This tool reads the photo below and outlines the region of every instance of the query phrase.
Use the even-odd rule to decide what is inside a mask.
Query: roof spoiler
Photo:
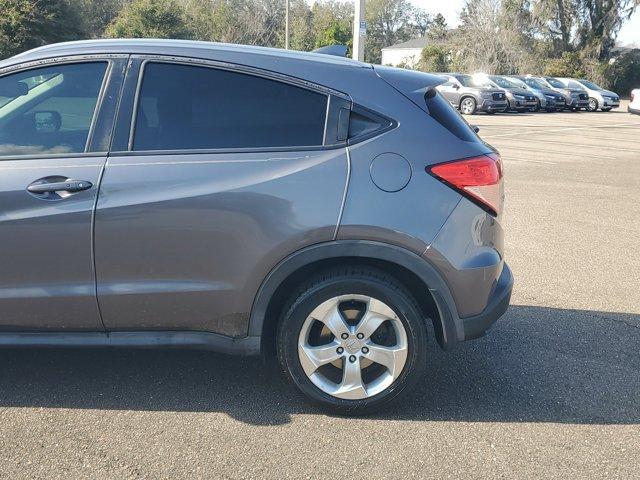
[[[331,45],[327,46],[324,46],[313,50],[312,53],[316,53],[335,56],[343,57],[347,57],[348,46],[344,45]]]
[[[427,92],[447,81],[446,77],[405,69],[375,65],[374,69],[378,76],[414,103],[423,110],[428,113],[428,111],[424,97]]]

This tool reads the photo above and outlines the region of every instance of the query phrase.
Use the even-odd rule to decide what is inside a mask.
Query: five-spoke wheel
[[[329,299],[317,307],[306,319],[299,336],[298,351],[301,364],[306,374],[313,383],[323,391],[338,398],[351,399],[361,399],[376,395],[392,384],[402,371],[406,362],[408,348],[406,331],[395,312],[387,305],[381,301],[364,295],[344,295]]]
[[[368,412],[381,407],[405,391],[421,377],[426,365],[426,332],[424,315],[409,292],[395,279],[376,269],[362,267],[357,269],[341,268],[319,274],[302,287],[292,298],[279,325],[277,346],[280,363],[288,377],[311,399],[325,406],[344,413],[358,414]]]

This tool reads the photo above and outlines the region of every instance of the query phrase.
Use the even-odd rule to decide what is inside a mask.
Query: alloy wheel
[[[596,111],[598,108],[598,103],[596,99],[594,98],[590,98],[589,101],[588,106],[588,110],[591,112]]]
[[[401,374],[406,364],[408,353],[408,343],[406,330],[398,315],[385,303],[377,299],[364,295],[342,295],[327,300],[314,309],[306,319],[301,329],[298,340],[298,356],[304,372],[314,385],[325,393],[341,399],[356,400],[369,398],[387,389]]]
[[[472,98],[466,98],[462,101],[461,106],[461,112],[466,115],[470,115],[474,113],[476,107],[475,102]]]

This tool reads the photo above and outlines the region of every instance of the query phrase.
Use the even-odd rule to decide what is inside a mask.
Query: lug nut
[[[369,351],[368,347],[363,347],[362,349],[362,353],[365,354],[367,354]]]
[[[357,338],[361,340],[362,339],[364,338],[364,334],[362,333],[358,333],[357,336]]]
[[[347,333],[342,333],[341,336],[342,339],[347,339],[349,336],[349,334]]]
[[[336,351],[338,354],[342,354],[344,351],[343,347],[338,347]]]
[[[357,360],[356,359],[355,355],[351,355],[349,358],[349,360],[352,364],[353,363]]]

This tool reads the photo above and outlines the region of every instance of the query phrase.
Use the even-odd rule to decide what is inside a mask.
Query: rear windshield
[[[436,120],[441,125],[453,134],[462,140],[467,141],[477,141],[478,138],[467,122],[462,117],[439,92],[434,89],[430,89],[425,95],[425,99],[430,116]]]

